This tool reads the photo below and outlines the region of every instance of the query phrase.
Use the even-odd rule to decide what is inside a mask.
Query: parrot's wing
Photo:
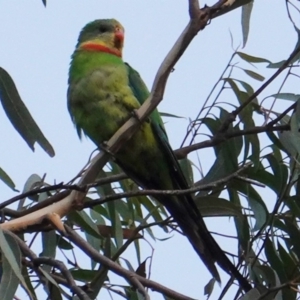
[[[139,73],[134,69],[127,63],[125,63],[125,64],[127,68],[129,83],[129,85],[134,95],[141,105],[146,101],[150,94],[148,89],[146,85],[142,79]],[[168,139],[164,126],[162,119],[157,109],[155,109],[152,113],[150,117],[152,123],[158,124],[162,129],[166,139],[168,140]]]
[[[188,187],[187,181],[182,172],[176,157],[175,156],[173,151],[169,144],[167,135],[164,127],[162,119],[157,109],[155,109],[151,115],[150,119],[153,130],[156,136],[161,148],[161,150],[165,152],[165,156],[168,161],[169,165],[173,166],[174,183],[178,189],[187,189]],[[128,74],[129,84],[132,90],[135,97],[136,97],[140,104],[143,104],[149,96],[149,92],[144,82],[138,72],[131,67],[128,63],[126,63]],[[196,205],[194,205],[197,210]]]
[[[210,252],[215,252],[219,253],[221,250],[212,237],[207,229],[200,213],[191,195],[187,194],[178,197],[174,202],[170,203],[169,199],[163,196],[156,196],[164,206],[165,205],[173,217],[181,224],[180,228],[186,227],[185,234],[190,236],[194,236],[194,233],[189,234],[189,228],[193,228],[194,221],[196,223],[202,238],[193,243],[192,243],[208,268],[215,278],[220,282],[220,277],[214,263],[215,261],[214,254]],[[188,185],[185,177],[180,167],[176,157],[168,141],[167,135],[164,128],[162,120],[157,110],[155,110],[150,117],[151,126],[156,138],[157,145],[162,153],[164,153],[164,158],[168,166],[172,183],[174,189],[188,189]],[[137,71],[136,71],[127,64],[129,84],[134,95],[141,104],[148,98],[149,92],[145,84]],[[135,177],[138,182],[138,176],[131,174],[134,179]],[[151,187],[151,183],[147,188],[156,188],[156,186]],[[221,251],[221,255],[225,255]]]

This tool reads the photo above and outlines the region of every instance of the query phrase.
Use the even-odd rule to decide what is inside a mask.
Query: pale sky
[[[0,165],[12,178],[20,191],[29,176],[34,173],[41,175],[47,173],[46,181],[50,183],[59,182],[68,182],[84,165],[95,146],[87,138],[80,142],[69,116],[66,104],[67,79],[70,56],[74,49],[79,32],[86,23],[99,18],[115,18],[121,22],[126,29],[124,59],[139,71],[147,85],[151,88],[154,77],[161,62],[188,22],[188,14],[187,1],[158,0],[146,1],[137,0],[125,1],[50,1],[45,9],[41,1],[0,1],[0,66],[8,71],[13,78],[23,100],[37,123],[54,148],[57,156],[50,158],[38,145],[33,153],[12,126],[0,108],[0,116],[1,121],[0,134],[2,140]],[[216,19],[203,31],[199,33],[176,66],[169,79],[163,101],[158,110],[193,119],[216,81],[225,67],[232,53],[230,34],[232,33],[234,48],[242,44],[241,23],[241,9]],[[186,295],[199,299],[204,299],[203,288],[211,277],[185,237],[177,236],[164,242],[154,242],[147,238],[155,249],[151,275],[151,279]],[[296,44],[296,33],[286,17],[284,1],[265,0],[255,2],[251,23],[249,40],[244,52],[269,59],[275,62],[286,58]],[[181,143],[186,131],[188,119],[168,119],[166,125],[172,147],[176,149]],[[210,230],[225,233],[231,232],[228,218],[222,220],[212,219],[207,222]],[[197,151],[205,173],[208,171],[214,159],[213,150]],[[0,182],[1,194],[1,202],[16,194]],[[137,268],[134,250],[128,250],[124,255]],[[143,259],[151,254],[151,248],[144,242]],[[266,70],[263,64],[258,71],[267,76],[272,74],[274,70]],[[232,249],[232,245],[224,244],[224,239],[217,238],[223,248]],[[109,299],[108,293],[104,290],[98,299]],[[163,238],[167,236],[159,229],[156,237]],[[152,299],[163,299],[156,293],[151,293]],[[219,269],[225,286],[227,276]],[[211,299],[215,299],[221,289],[217,288]],[[195,154],[190,156],[198,164]],[[254,87],[259,87],[260,83],[254,83]],[[22,290],[17,294],[25,296]],[[87,269],[91,265],[87,259]],[[249,78],[242,75],[246,82]],[[199,172],[194,175],[199,179]],[[208,5],[215,3],[209,0]]]

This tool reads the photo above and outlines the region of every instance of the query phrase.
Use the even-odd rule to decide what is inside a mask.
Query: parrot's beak
[[[114,37],[115,37],[114,41],[115,45],[116,48],[121,50],[123,46],[124,38],[124,30],[122,28],[118,27],[116,27]]]

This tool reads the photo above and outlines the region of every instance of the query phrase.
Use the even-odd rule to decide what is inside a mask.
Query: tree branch
[[[88,200],[84,202],[83,207],[85,208],[89,207],[90,208],[99,205],[103,204],[109,201],[114,201],[118,199],[134,197],[144,195],[148,196],[163,195],[181,195],[194,193],[202,190],[206,190],[228,182],[230,180],[238,176],[241,172],[247,168],[252,165],[252,162],[247,163],[231,174],[220,179],[207,184],[199,185],[193,187],[188,189],[174,190],[139,190],[131,192],[126,192],[110,195],[103,197],[99,200]]]
[[[159,292],[175,300],[192,300],[192,298],[188,297],[166,287],[158,283],[140,276],[133,272],[127,270],[123,268],[119,265],[108,258],[104,256],[97,251],[73,230],[67,226],[65,227],[67,234],[61,233],[64,235],[85,253],[91,258],[106,267],[113,272],[119,275],[127,280],[132,283],[133,286],[135,286],[135,282],[133,282],[133,278],[137,279],[140,283],[146,287],[150,288],[155,291]]]
[[[228,132],[228,131],[216,134],[209,140],[208,140],[190,145],[185,147],[180,148],[174,151],[175,154],[178,159],[182,159],[186,157],[190,153],[196,150],[197,150],[214,146],[218,145],[232,138],[233,138],[250,134],[256,134],[265,132],[278,131],[285,131],[290,130],[290,126],[288,124],[284,125],[275,126],[273,127],[268,124],[264,126],[259,126],[248,129],[236,131],[232,131]]]

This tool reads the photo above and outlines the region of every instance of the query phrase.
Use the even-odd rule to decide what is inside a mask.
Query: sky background
[[[56,151],[56,157],[50,158],[38,145],[33,153],[12,126],[0,108],[0,135],[2,139],[0,165],[12,178],[20,191],[29,175],[35,173],[41,176],[45,173],[47,183],[68,182],[82,167],[95,147],[89,140],[84,139],[80,142],[69,116],[66,104],[67,81],[70,58],[75,46],[79,32],[86,23],[99,18],[115,18],[121,22],[125,28],[125,48],[123,54],[125,60],[138,70],[150,89],[158,67],[186,25],[189,19],[187,1],[158,0],[146,1],[137,0],[125,1],[49,1],[46,9],[40,1],[12,1],[0,1],[0,66],[9,72],[16,84],[22,98],[33,117]],[[189,118],[193,119],[232,55],[231,38],[232,34],[234,48],[242,44],[241,17],[241,9],[215,19],[203,31],[199,33],[178,63],[169,78],[163,101],[159,106],[160,111],[186,117],[183,119],[165,119],[170,141],[174,150],[179,147],[185,134]],[[199,299],[204,299],[203,288],[211,277],[186,239],[178,235],[165,242],[150,242],[155,249],[151,275],[151,279],[189,296]],[[265,57],[275,62],[286,58],[296,44],[296,34],[286,15],[284,1],[255,1],[251,22],[249,40],[244,52],[257,56]],[[215,219],[207,221],[210,231],[230,232],[228,219],[221,221]],[[204,172],[208,171],[213,161],[212,150],[202,150],[198,152]],[[0,182],[1,194],[1,202],[16,194]],[[135,264],[134,253],[130,250],[124,254]],[[151,254],[151,249],[145,242],[144,259]],[[231,249],[232,245],[224,244],[225,239],[217,238],[223,248]],[[262,73],[269,77],[274,70],[267,70],[262,66]],[[152,299],[162,299],[157,293],[151,293]],[[158,237],[166,237],[162,231],[157,231]],[[103,299],[109,299],[109,295],[103,291]],[[195,177],[199,179],[199,173],[195,172]],[[223,277],[223,288],[227,277]],[[205,3],[211,5],[213,0]],[[218,287],[214,296],[218,295]],[[195,159],[195,154],[189,157]],[[20,291],[19,296],[24,294]]]

